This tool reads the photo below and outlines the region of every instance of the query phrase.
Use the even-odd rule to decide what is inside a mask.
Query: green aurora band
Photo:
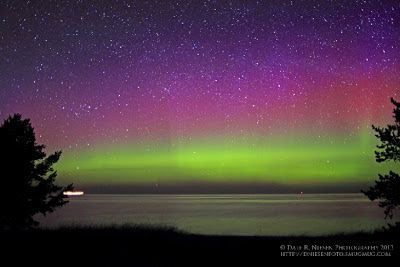
[[[163,145],[156,143],[147,146],[133,144],[96,146],[92,149],[80,150],[78,154],[71,151],[64,154],[57,168],[62,181],[71,182],[83,186],[107,184],[118,185],[145,185],[149,186],[176,185],[183,185],[195,182],[211,185],[215,183],[230,185],[244,183],[271,183],[291,186],[296,185],[312,186],[317,185],[353,184],[358,183],[363,185],[373,183],[378,173],[386,173],[389,169],[396,171],[394,165],[389,163],[379,164],[375,162],[374,152],[377,142],[369,130],[344,142],[342,137],[335,140],[328,138],[310,138],[301,140],[294,138],[275,138],[266,141],[262,139],[237,141],[218,139],[211,141],[199,138],[184,142],[169,143]]]

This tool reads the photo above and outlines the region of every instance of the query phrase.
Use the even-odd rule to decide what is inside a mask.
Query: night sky
[[[361,186],[372,185],[378,174],[387,172],[393,165],[375,163],[373,152],[377,143],[371,124],[382,126],[393,122],[391,98],[400,101],[400,2],[395,0],[347,1],[304,0],[299,1],[59,1],[2,1],[0,9],[0,119],[17,112],[32,120],[39,144],[46,144],[46,152],[62,150],[63,154],[57,166],[59,183],[75,182],[76,188],[96,192],[296,192],[304,191],[335,192],[360,191]]]

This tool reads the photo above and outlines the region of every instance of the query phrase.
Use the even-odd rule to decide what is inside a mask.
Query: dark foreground
[[[20,266],[24,263],[29,263],[33,266],[37,264],[53,265],[98,266],[230,266],[265,266],[270,265],[271,257],[289,258],[296,257],[316,257],[335,258],[340,257],[344,259],[348,256],[380,256],[381,259],[400,255],[400,236],[398,232],[387,232],[363,233],[317,237],[252,237],[230,236],[207,236],[184,233],[172,228],[137,226],[125,226],[111,227],[80,227],[60,228],[55,230],[43,229],[15,233],[11,232],[1,233],[1,248],[0,252],[1,260],[5,262],[12,262],[12,266]]]

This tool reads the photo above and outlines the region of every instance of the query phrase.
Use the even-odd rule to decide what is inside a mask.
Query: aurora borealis
[[[30,119],[35,129],[38,144],[47,144],[46,151],[62,150],[63,154],[56,167],[60,183],[74,182],[77,189],[107,187],[106,191],[124,187],[130,192],[163,192],[164,186],[175,192],[209,191],[235,187],[237,192],[246,187],[246,192],[283,191],[280,187],[296,191],[312,188],[326,187],[328,191],[352,191],[373,183],[379,172],[384,173],[395,166],[375,163],[373,152],[377,143],[371,124],[384,126],[392,121],[390,97],[400,101],[400,3],[394,0],[348,1],[307,0],[289,1],[10,1],[2,4],[0,11],[0,119],[17,112]]]

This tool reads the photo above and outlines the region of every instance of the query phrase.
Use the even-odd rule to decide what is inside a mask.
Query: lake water
[[[154,195],[104,194],[86,194],[78,197],[70,197],[70,203],[45,217],[37,217],[43,226],[50,227],[75,224],[83,225],[135,224],[139,223],[173,226],[192,233],[226,235],[312,235],[331,234],[342,232],[370,231],[388,224],[384,219],[383,209],[379,208],[377,202],[371,202],[362,194],[258,194],[190,195]]]

